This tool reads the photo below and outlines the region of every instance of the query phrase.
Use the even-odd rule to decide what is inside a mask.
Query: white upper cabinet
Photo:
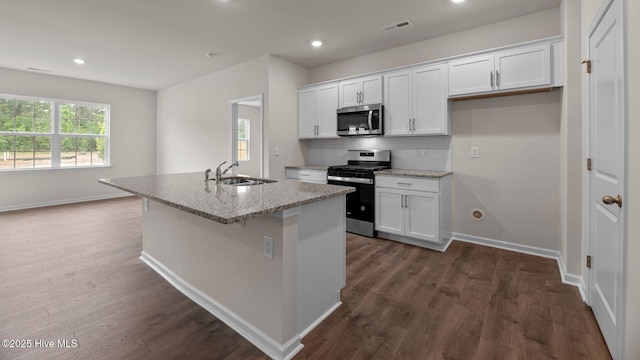
[[[341,81],[339,84],[339,108],[354,106],[373,104],[382,103],[382,75],[373,75],[371,76],[362,77]]]
[[[450,131],[448,106],[447,75],[448,69],[447,64],[434,65],[418,67],[402,71],[384,74],[385,136],[430,135],[448,135]]]
[[[553,86],[551,76],[551,44],[542,44],[483,55],[464,58],[449,62],[449,96],[463,95],[498,91],[522,89],[549,86]]]
[[[337,138],[337,118],[336,113],[338,106],[338,87],[337,83],[331,83],[298,90],[299,108],[299,138],[303,139],[314,138]]]

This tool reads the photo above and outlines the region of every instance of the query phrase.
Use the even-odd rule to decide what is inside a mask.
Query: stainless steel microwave
[[[383,135],[383,104],[373,104],[371,105],[367,105],[341,108],[337,110],[337,135],[342,136],[360,136]]]

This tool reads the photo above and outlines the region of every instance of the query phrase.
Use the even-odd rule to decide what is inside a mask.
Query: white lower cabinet
[[[451,175],[438,179],[395,176],[377,176],[375,192],[375,226],[379,237],[392,239],[439,250],[444,250],[451,239]]]

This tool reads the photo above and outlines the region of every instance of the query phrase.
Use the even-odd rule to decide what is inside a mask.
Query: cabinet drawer
[[[326,183],[327,179],[326,180],[327,175],[326,171],[316,170],[291,169],[290,169],[286,169],[286,177],[290,179],[294,179],[302,181]]]
[[[376,176],[376,187],[383,187],[401,189],[408,189],[420,191],[439,192],[439,179],[420,178],[412,177],[383,176],[382,176]]]

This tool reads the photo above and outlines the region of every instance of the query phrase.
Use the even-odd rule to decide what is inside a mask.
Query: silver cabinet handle
[[[498,70],[495,71],[496,75],[496,87],[499,87],[500,85],[500,74]]]
[[[412,186],[412,184],[411,183],[397,182],[397,185],[404,186]]]
[[[493,71],[490,71],[490,84],[493,89],[494,85]]]
[[[401,208],[402,208],[406,207],[404,205],[404,195],[401,195]]]
[[[414,117],[412,120],[412,131],[416,131],[415,123],[416,119]]]

